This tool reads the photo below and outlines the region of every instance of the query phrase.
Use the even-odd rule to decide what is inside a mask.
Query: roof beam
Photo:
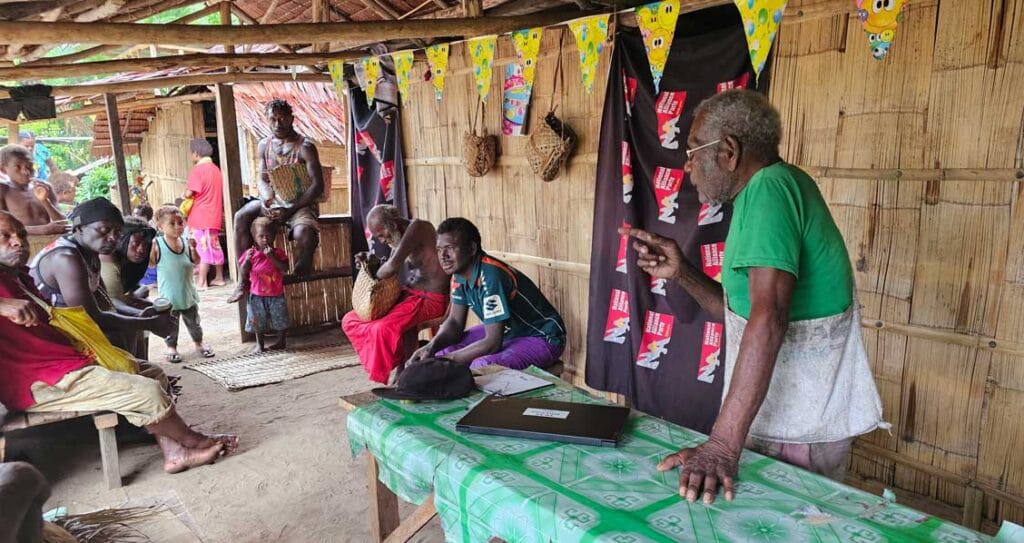
[[[434,38],[457,36],[474,37],[484,35],[509,32],[524,28],[562,23],[571,14],[559,12],[511,17],[454,18],[448,19],[411,19],[399,21],[378,21],[284,24],[237,26],[211,25],[205,26],[108,23],[101,22],[85,23],[56,22],[50,23],[0,21],[0,35],[10,42],[46,44],[65,43],[71,35],[77,42],[116,45],[132,45],[140,43],[191,44],[213,45],[228,42],[238,45],[253,43],[289,43],[308,42],[312,35],[319,41],[350,41],[379,42],[383,36],[389,39]],[[703,0],[703,3],[722,4],[724,0]]]
[[[285,82],[331,82],[330,74],[310,73],[252,72],[233,73],[215,72],[215,73],[165,77],[131,81],[61,86],[52,87],[51,96],[94,96],[100,94],[150,90],[159,88],[210,85],[218,83]],[[0,99],[9,97],[9,91],[0,90]]]
[[[214,94],[209,92],[204,93],[190,94],[131,101],[119,101],[118,104],[119,111],[129,111],[141,109],[146,109],[166,104],[188,102],[210,101],[214,99]],[[93,115],[105,112],[105,105],[101,104],[95,104],[77,109],[61,111],[57,115],[57,119],[79,117],[89,115]]]
[[[89,48],[70,54],[43,58],[29,62],[24,63],[20,66],[46,66],[70,63],[85,59],[101,53],[124,49],[124,47],[117,45],[102,45]],[[204,8],[198,11],[180,18],[171,22],[174,24],[187,24],[213,13],[219,12],[219,3]]]
[[[337,60],[348,60],[365,56],[365,53],[325,52],[317,53],[202,53],[151,57],[119,59],[82,63],[40,66],[36,65],[21,65],[13,67],[0,67],[0,81],[43,79],[61,77],[75,77],[132,72],[155,71],[176,68],[243,68],[257,66],[307,66]]]

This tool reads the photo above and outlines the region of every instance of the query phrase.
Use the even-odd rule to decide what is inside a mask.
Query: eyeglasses
[[[721,138],[710,142],[703,144],[691,149],[686,149],[685,153],[688,161],[691,160],[693,155],[698,151],[716,144],[721,142],[724,140]]]

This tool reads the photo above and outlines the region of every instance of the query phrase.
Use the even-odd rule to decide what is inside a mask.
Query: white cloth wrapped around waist
[[[844,313],[828,317],[790,322],[776,361],[767,395],[750,428],[749,435],[764,440],[792,443],[816,443],[837,441],[863,434],[879,428],[887,429],[892,426],[882,421],[882,406],[868,361],[861,332],[859,307],[855,296],[850,306]],[[726,352],[723,402],[728,392],[747,320],[729,310],[726,302]]]

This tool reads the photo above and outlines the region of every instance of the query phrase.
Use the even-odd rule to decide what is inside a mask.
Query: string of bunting
[[[507,66],[504,72],[503,132],[510,135],[518,134],[530,103],[543,28],[538,27],[515,31],[510,34],[517,61]],[[680,0],[662,0],[634,8],[642,35],[654,87],[658,93],[661,79],[669,56],[680,12]],[[743,24],[752,66],[758,79],[763,71],[786,7],[788,0],[734,0]],[[892,44],[898,23],[902,22],[908,0],[853,0],[869,42],[870,52],[875,59],[884,59]],[[581,81],[586,92],[591,94],[597,75],[597,66],[609,38],[610,14],[605,13],[571,20],[566,23],[574,37],[578,51]],[[488,35],[467,40],[467,46],[473,66],[473,75],[479,99],[486,104],[488,99],[493,75],[493,67],[498,35]],[[451,42],[432,45],[425,49],[432,84],[437,102],[442,99],[450,51]],[[377,82],[382,72],[379,56],[368,56],[352,62],[360,87],[364,89],[368,102],[373,102]],[[408,101],[414,61],[413,49],[389,53],[394,65],[399,92],[403,102]],[[344,93],[343,60],[328,63],[330,73],[340,98]]]

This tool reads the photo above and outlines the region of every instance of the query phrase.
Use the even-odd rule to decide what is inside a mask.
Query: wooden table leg
[[[115,428],[118,422],[116,413],[105,413],[92,416],[99,435],[102,468],[108,489],[120,488],[122,483],[119,465],[118,449]]]
[[[397,529],[388,536],[385,543],[406,543],[428,523],[437,513],[434,504],[434,496],[431,494],[412,514],[403,521]]]
[[[374,543],[383,543],[391,533],[395,531],[399,524],[398,500],[396,495],[379,480],[379,470],[377,462],[373,455],[367,452],[368,466],[368,486],[370,495],[371,517],[371,532]]]

